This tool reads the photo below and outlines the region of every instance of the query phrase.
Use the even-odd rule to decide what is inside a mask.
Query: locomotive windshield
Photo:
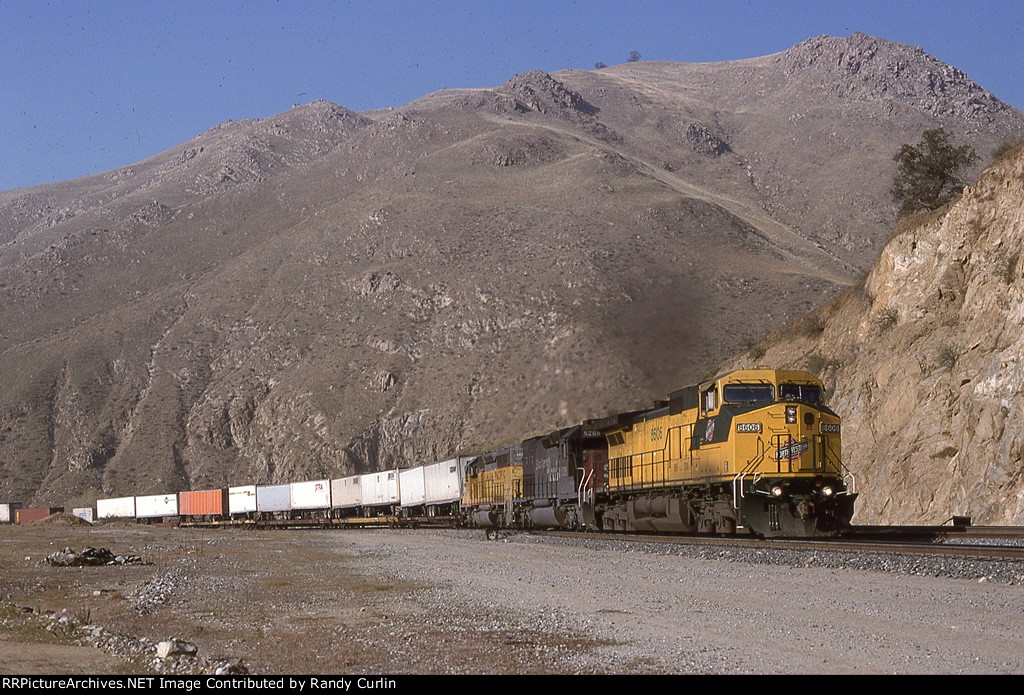
[[[817,404],[822,402],[822,393],[820,387],[813,385],[785,384],[780,384],[780,399],[784,401],[798,401],[808,403]]]
[[[774,400],[774,387],[770,384],[726,384],[723,389],[723,398],[726,403],[732,403],[751,404],[761,402],[770,402]]]

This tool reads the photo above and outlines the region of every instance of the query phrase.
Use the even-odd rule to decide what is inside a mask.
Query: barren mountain
[[[1024,116],[922,51],[861,35],[842,39],[821,37],[765,58],[714,64],[635,63],[591,72],[525,73],[493,89],[443,90],[395,110],[359,114],[319,101],[261,121],[230,122],[131,167],[63,183],[0,193],[0,369],[0,496],[30,503],[87,503],[100,496],[334,475],[474,451],[592,416],[637,407],[703,375],[725,356],[829,299],[875,257],[894,216],[887,194],[899,145],[940,124],[982,152],[1024,133]]]
[[[887,243],[863,286],[851,289],[810,316],[772,336],[733,364],[758,363],[804,367],[823,372],[832,393],[831,403],[843,416],[843,459],[856,475],[862,491],[856,519],[862,523],[941,523],[954,514],[971,516],[975,523],[1020,525],[1024,523],[1024,278],[1022,271],[1022,232],[1024,228],[1024,146],[986,170],[977,184],[948,209],[906,220]]]

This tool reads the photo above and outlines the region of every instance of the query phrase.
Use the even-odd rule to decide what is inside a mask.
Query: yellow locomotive
[[[514,444],[473,458],[465,466],[464,487],[461,504],[465,522],[478,527],[504,527],[514,525],[514,501],[522,496],[523,470],[523,450],[521,445]]]
[[[585,514],[600,530],[729,533],[745,530],[764,536],[803,536],[831,534],[849,525],[856,495],[853,477],[841,461],[840,418],[825,405],[823,383],[802,370],[738,370],[698,385],[671,393],[668,402],[653,410],[620,414],[596,423],[608,442],[608,462],[602,488],[593,490]]]

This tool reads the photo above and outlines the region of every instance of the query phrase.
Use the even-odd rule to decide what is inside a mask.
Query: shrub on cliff
[[[893,158],[899,165],[891,190],[892,197],[899,206],[899,217],[938,208],[956,198],[965,183],[962,178],[962,173],[979,159],[973,148],[968,145],[957,147],[952,144],[952,135],[942,128],[925,130],[918,144],[904,144]]]

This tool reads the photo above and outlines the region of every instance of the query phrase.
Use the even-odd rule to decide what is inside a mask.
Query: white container
[[[400,503],[398,469],[367,474],[360,476],[361,496],[361,504],[366,507],[391,505]]]
[[[241,486],[229,487],[228,497],[229,495],[229,514],[231,515],[252,513],[257,511],[257,490],[255,485]]]
[[[464,463],[469,458],[457,458],[429,464],[423,468],[425,504],[430,505],[447,504],[461,500],[462,496],[464,480]]]
[[[256,498],[257,504],[257,511],[262,512],[272,512],[289,511],[291,508],[291,486],[288,484],[280,485],[258,485]]]
[[[143,496],[139,496],[135,498],[136,518],[155,518],[177,516],[178,512],[178,499],[177,494],[166,494]]]
[[[331,509],[331,480],[325,479],[313,481],[290,483],[291,510]]]
[[[0,505],[0,523],[13,523],[16,510],[23,506],[19,503],[4,503]]]
[[[424,467],[421,466],[413,468],[399,471],[399,485],[401,500],[401,507],[406,508],[424,505]]]
[[[361,496],[360,475],[345,478],[335,479],[331,479],[332,508],[351,508],[360,506],[361,502]]]
[[[98,499],[96,503],[97,519],[123,518],[135,518],[136,514],[136,497],[121,497],[123,498]]]
[[[73,508],[73,515],[82,519],[92,524],[95,520],[94,510],[90,507],[91,508]]]

